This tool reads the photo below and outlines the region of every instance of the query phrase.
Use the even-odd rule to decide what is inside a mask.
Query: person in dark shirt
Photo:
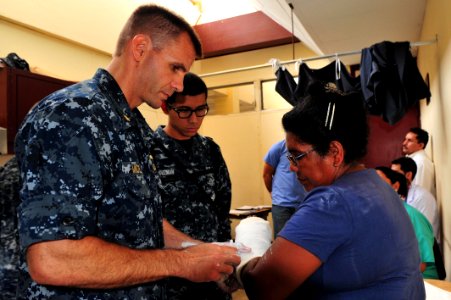
[[[19,192],[19,171],[16,158],[13,156],[2,166],[0,166],[0,288],[1,294],[0,298],[5,300],[16,299],[16,291],[18,283],[19,243],[17,225],[17,207],[20,203]]]
[[[219,146],[210,138],[199,134],[198,132],[209,109],[207,101],[208,90],[206,85],[202,79],[193,73],[187,73],[184,78],[184,90],[173,94],[162,106],[163,110],[168,117],[167,125],[158,127],[154,135],[154,158],[161,181],[161,194],[163,206],[163,215],[175,228],[196,239],[206,242],[229,242],[231,238],[231,229],[229,217],[231,202],[231,183],[228,170]],[[173,299],[231,299],[230,295],[224,292],[214,283],[194,283],[178,278],[168,280],[168,298]]]
[[[99,69],[92,79],[81,82],[54,93],[42,100],[27,116],[17,134],[15,149],[21,176],[21,204],[18,211],[21,254],[19,299],[166,299],[165,282],[160,280],[169,277],[178,277],[198,282],[220,281],[233,272],[233,267],[240,261],[236,248],[197,241],[177,230],[163,219],[160,195],[158,191],[159,176],[156,172],[151,152],[152,131],[137,108],[144,103],[156,109],[175,91],[183,91],[183,79],[197,57],[202,55],[201,44],[192,27],[180,17],[164,8],[154,5],[143,5],[136,9],[121,31],[112,60],[106,69]],[[200,244],[187,249],[181,249],[183,241]]]

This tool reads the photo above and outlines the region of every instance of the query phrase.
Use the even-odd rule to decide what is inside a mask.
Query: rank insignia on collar
[[[137,173],[142,173],[141,170],[140,166],[137,164],[132,164],[131,169],[132,173],[136,174]]]

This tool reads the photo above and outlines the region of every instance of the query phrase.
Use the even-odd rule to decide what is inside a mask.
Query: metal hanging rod
[[[361,54],[361,50],[354,50],[356,51],[343,52],[312,57],[293,60],[284,61],[280,61],[278,65],[283,65],[290,64],[298,62],[303,62],[316,60],[335,57]],[[236,72],[252,70],[269,67],[273,66],[270,62],[265,64],[263,64],[246,67],[231,69],[221,71],[202,74],[198,75],[201,77],[207,77],[226,74]],[[437,37],[433,40],[428,41],[412,42],[410,44],[411,47],[415,47],[429,45],[437,43],[438,39]]]

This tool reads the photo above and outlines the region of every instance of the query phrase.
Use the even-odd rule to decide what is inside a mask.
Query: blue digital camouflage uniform
[[[82,82],[53,93],[39,103],[26,118],[16,138],[16,152],[23,182],[21,193],[22,202],[18,210],[21,253],[20,299],[165,299],[164,283],[160,281],[127,288],[106,290],[78,289],[61,288],[39,285],[31,280],[24,262],[24,252],[31,244],[48,240],[79,239],[88,236],[95,236],[110,242],[137,249],[163,248],[161,199],[157,191],[158,179],[150,154],[150,140],[152,131],[138,110],[131,111],[123,94],[113,77],[105,70],[99,69],[91,80]]]
[[[0,299],[5,300],[16,299],[16,292],[18,281],[18,272],[19,252],[16,209],[20,202],[19,195],[19,171],[15,157],[12,157],[4,166],[0,166]]]
[[[188,140],[179,141],[168,136],[160,125],[154,133],[154,157],[162,185],[160,191],[163,203],[163,213],[165,218],[176,228],[196,239],[207,242],[224,241],[231,241],[231,229],[229,217],[229,213],[231,202],[231,184],[227,167],[221,153],[219,146],[210,138],[197,135]],[[230,295],[223,292],[219,289],[216,283],[194,283],[178,278],[168,279],[168,299],[194,299],[198,300],[205,299],[230,299]]]

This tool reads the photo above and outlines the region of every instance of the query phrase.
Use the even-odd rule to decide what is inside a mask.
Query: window
[[[263,110],[274,109],[283,109],[290,108],[293,106],[290,104],[275,90],[276,80],[269,80],[271,81],[266,81],[262,82],[262,95],[263,103],[262,108]],[[297,78],[294,79],[297,81]]]
[[[237,113],[247,112],[256,110],[256,101],[254,85],[253,83],[246,83],[244,84],[229,86],[214,88],[209,89],[208,93],[209,115],[223,115]]]
[[[210,88],[208,92],[208,103],[210,108],[209,113],[211,115],[222,115],[255,111],[257,110],[256,100],[257,98],[255,94],[256,89],[254,83],[246,83],[242,84],[213,88]],[[276,80],[267,80],[269,81],[257,82],[255,84],[261,84],[262,102],[262,110],[277,109],[288,109],[292,107],[286,100],[275,91]],[[298,81],[296,77],[294,81]]]

